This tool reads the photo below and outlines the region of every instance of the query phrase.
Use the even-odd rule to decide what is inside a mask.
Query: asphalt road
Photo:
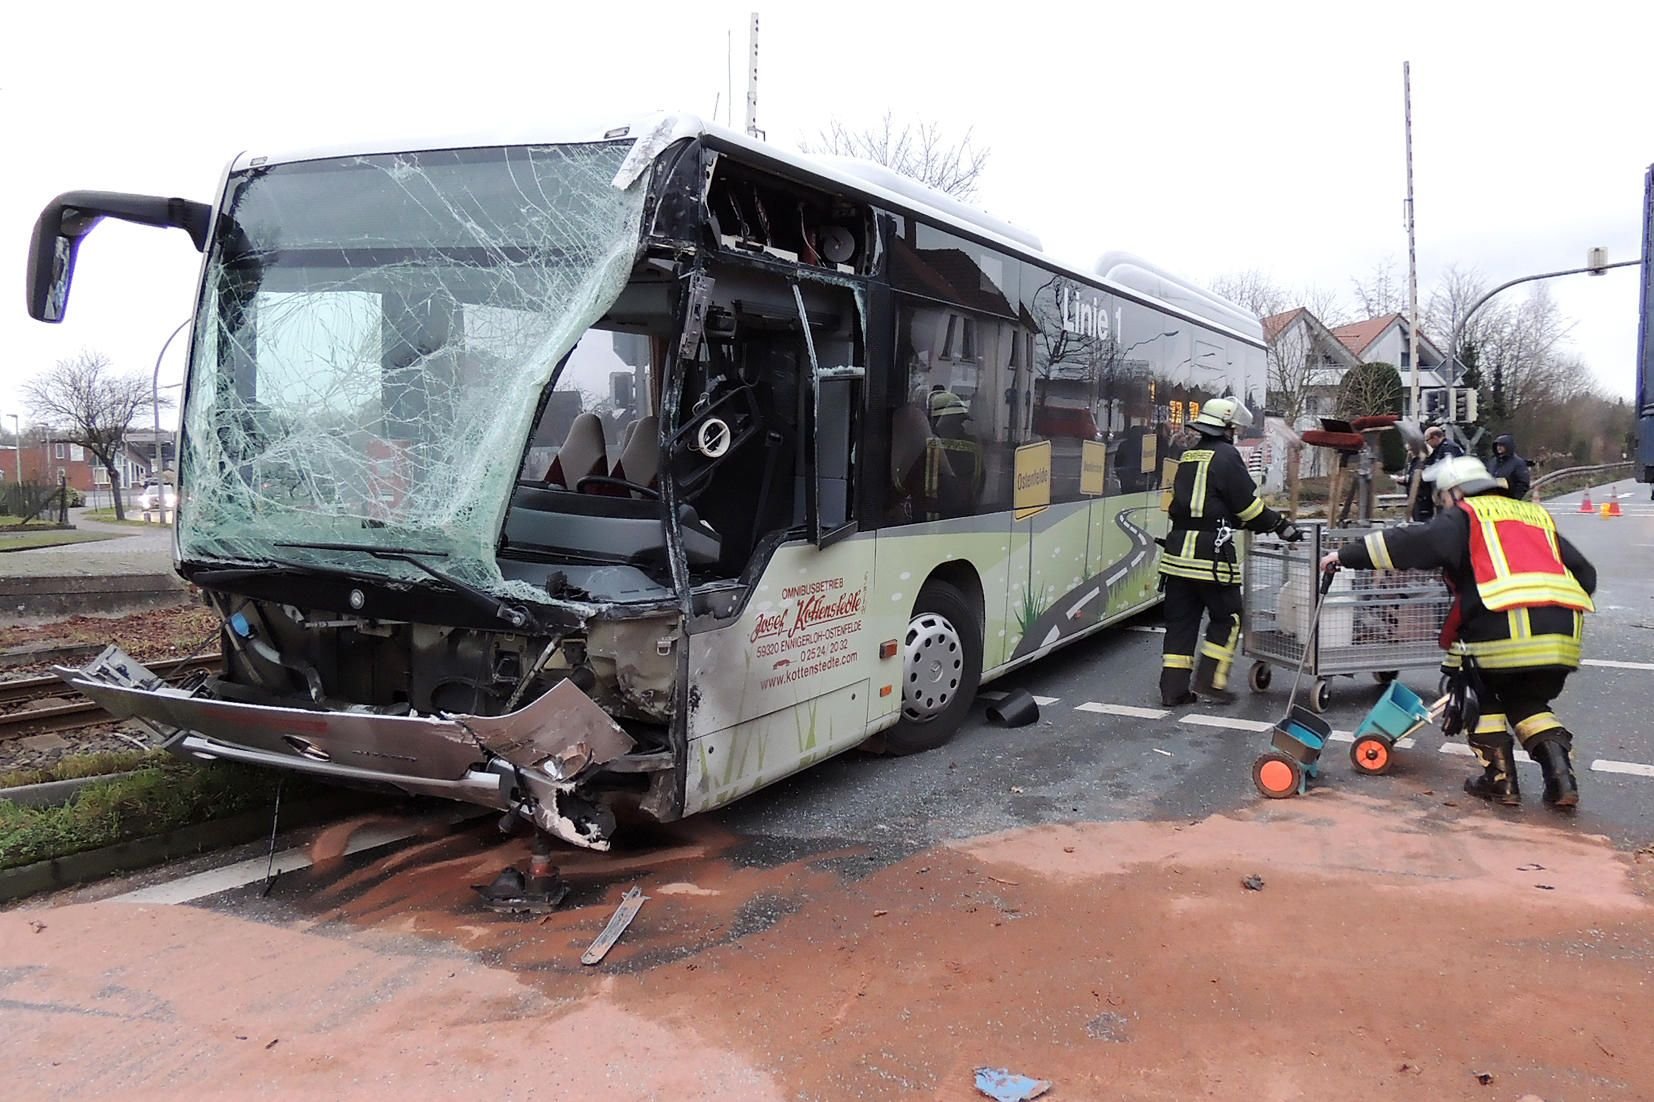
[[[0,911],[0,1016],[20,1097],[182,1095],[701,1098],[970,1098],[973,1067],[1002,1065],[1055,1079],[1053,1098],[1654,1098],[1654,1059],[1643,1036],[1654,1013],[1654,886],[1635,852],[1654,836],[1654,509],[1643,487],[1620,486],[1622,518],[1579,515],[1577,495],[1553,505],[1561,531],[1599,567],[1598,613],[1587,621],[1587,657],[1556,709],[1575,734],[1584,806],[1571,816],[1542,809],[1536,766],[1520,766],[1527,802],[1518,810],[1491,809],[1459,792],[1471,766],[1462,746],[1426,731],[1384,777],[1358,777],[1335,745],[1322,778],[1303,799],[1263,801],[1249,771],[1286,704],[1289,677],[1228,707],[1158,707],[1159,636],[1152,617],[1104,632],[989,687],[1024,687],[1042,703],[1039,723],[1007,730],[978,711],[947,748],[902,759],[849,753],[711,816],[631,837],[612,854],[566,853],[569,900],[544,920],[500,917],[479,908],[473,887],[526,854],[485,818],[423,808],[283,840],[269,891],[260,847],[217,854]],[[578,962],[629,886],[650,898],[601,966]],[[1334,681],[1331,726],[1353,730],[1380,692],[1370,678]],[[1436,675],[1420,669],[1402,679],[1428,697]]]

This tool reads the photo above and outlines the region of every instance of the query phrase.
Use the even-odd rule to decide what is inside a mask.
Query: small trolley
[[[1272,537],[1248,536],[1243,559],[1244,606],[1241,657],[1252,660],[1248,680],[1254,693],[1269,689],[1273,667],[1301,668],[1315,679],[1307,698],[1311,710],[1321,714],[1330,702],[1330,677],[1369,674],[1381,684],[1391,683],[1402,669],[1436,667],[1443,657],[1436,642],[1452,600],[1438,570],[1338,571],[1320,609],[1319,630],[1313,631],[1320,580],[1318,565],[1322,555],[1380,529],[1333,529],[1314,523],[1305,525],[1306,539],[1289,544]]]

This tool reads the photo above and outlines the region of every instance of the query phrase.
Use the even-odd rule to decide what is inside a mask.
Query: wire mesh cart
[[[1316,714],[1324,711],[1331,701],[1330,677],[1369,674],[1381,684],[1392,682],[1402,669],[1437,667],[1443,656],[1436,642],[1452,600],[1439,571],[1339,571],[1320,611],[1319,630],[1312,632],[1319,582],[1318,564],[1323,555],[1379,530],[1375,528],[1328,529],[1324,524],[1310,524],[1302,541],[1293,545],[1274,538],[1248,534],[1243,557],[1243,613],[1241,658],[1252,660],[1247,680],[1254,693],[1268,690],[1275,665],[1294,671],[1302,661],[1304,673],[1315,679],[1307,701]]]

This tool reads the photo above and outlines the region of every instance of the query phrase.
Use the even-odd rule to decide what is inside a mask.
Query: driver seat
[[[547,486],[574,491],[580,480],[589,476],[607,476],[609,472],[602,421],[595,413],[583,412],[573,420],[565,440],[552,461],[544,480]]]
[[[653,489],[658,479],[660,462],[659,425],[657,416],[650,415],[639,419],[631,426],[626,442],[612,472],[613,477]],[[614,494],[627,494],[620,487],[604,488]]]

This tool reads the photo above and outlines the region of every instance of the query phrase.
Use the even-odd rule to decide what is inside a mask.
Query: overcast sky
[[[973,131],[993,151],[978,204],[1041,235],[1048,252],[1087,263],[1104,249],[1128,249],[1194,280],[1254,267],[1289,285],[1320,283],[1342,292],[1388,257],[1405,277],[1402,60],[1412,61],[1420,296],[1447,263],[1476,268],[1490,282],[1582,264],[1588,246],[1606,245],[1613,260],[1636,257],[1643,172],[1654,158],[1647,52],[1654,15],[1636,3],[1501,4],[1169,4],[1095,5],[1058,17],[1045,5],[822,4],[763,6],[759,123],[773,141],[795,146],[835,116],[852,125],[875,122],[885,110]],[[572,15],[564,4],[288,2],[278,6],[174,1],[164,11],[140,5],[6,5],[0,31],[0,418],[21,411],[21,381],[85,347],[147,377],[168,334],[189,314],[200,261],[184,234],[104,222],[82,248],[67,321],[52,327],[26,318],[22,281],[28,235],[41,206],[62,190],[89,188],[213,199],[224,165],[239,152],[342,143],[384,131],[482,129],[499,120],[615,120],[661,108],[722,115],[732,80],[740,127],[748,5],[615,3]],[[1573,326],[1571,346],[1606,388],[1629,396],[1635,371],[1636,269],[1549,284]],[[162,363],[162,384],[182,378],[182,339]]]

